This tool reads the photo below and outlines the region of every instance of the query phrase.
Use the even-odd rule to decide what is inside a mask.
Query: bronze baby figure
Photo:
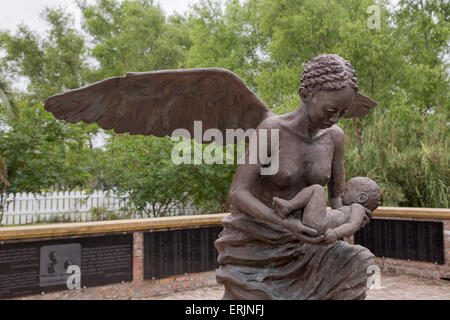
[[[379,206],[381,193],[379,188],[375,181],[368,178],[361,177],[357,177],[348,181],[342,199],[343,206],[336,209],[327,210],[326,207],[325,189],[320,185],[314,185],[307,187],[302,190],[293,198],[289,200],[281,199],[277,197],[273,197],[273,205],[276,212],[280,214],[282,218],[287,219],[290,214],[299,209],[303,209],[301,220],[303,224],[316,230],[320,235],[323,234],[325,243],[333,243],[339,239],[351,236],[357,231],[365,225],[364,220],[367,210],[372,212]]]

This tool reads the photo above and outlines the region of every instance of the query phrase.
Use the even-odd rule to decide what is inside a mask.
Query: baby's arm
[[[325,241],[330,243],[334,242],[339,239],[353,235],[357,231],[361,228],[361,224],[364,218],[365,214],[365,210],[363,206],[359,204],[352,204],[350,207],[350,214],[349,218],[347,222],[333,229],[330,229],[325,232]]]

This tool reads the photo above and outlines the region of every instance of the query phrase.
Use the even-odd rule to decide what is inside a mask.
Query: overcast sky
[[[0,0],[0,30],[15,30],[18,24],[24,23],[34,30],[41,32],[45,31],[46,27],[39,16],[45,7],[50,6],[61,6],[67,11],[76,13],[77,20],[79,18],[78,9],[75,4],[75,0]],[[171,13],[174,11],[181,13],[188,9],[188,5],[194,1],[192,0],[156,0],[167,13]],[[96,1],[88,0],[88,3],[93,3]]]

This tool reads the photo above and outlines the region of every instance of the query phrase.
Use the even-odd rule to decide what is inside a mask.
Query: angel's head
[[[358,91],[358,86],[356,73],[350,62],[335,54],[322,54],[312,59],[305,67],[301,77],[301,86],[299,90],[299,95],[306,107],[308,117],[313,127],[322,129],[330,127],[338,122],[345,114],[349,110]]]

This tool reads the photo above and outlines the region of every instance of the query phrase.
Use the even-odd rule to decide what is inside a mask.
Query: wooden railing
[[[434,208],[419,208],[397,207],[379,207],[374,213],[374,217],[387,217],[410,218],[416,218],[439,219],[450,219],[450,209]]]
[[[158,218],[108,221],[72,223],[53,224],[29,226],[5,227],[0,227],[0,240],[28,239],[95,234],[121,232],[126,232],[142,230],[163,229],[216,225],[220,225],[222,220],[228,213],[221,214],[199,215]],[[408,208],[386,207],[380,207],[374,213],[374,217],[415,218],[438,219],[450,219],[450,209],[422,208]]]

